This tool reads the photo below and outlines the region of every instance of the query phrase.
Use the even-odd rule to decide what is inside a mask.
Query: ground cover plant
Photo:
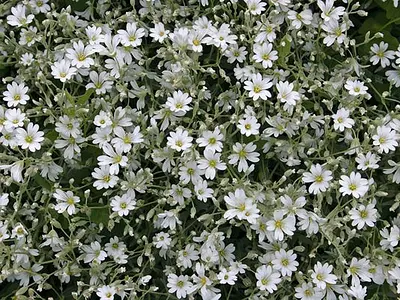
[[[396,299],[400,294],[400,155],[400,8],[397,0],[303,0],[118,0],[80,1],[64,0],[2,0],[0,8],[0,299],[252,299],[301,299],[305,300]]]

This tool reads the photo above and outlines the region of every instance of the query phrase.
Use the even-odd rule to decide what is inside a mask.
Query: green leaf
[[[38,174],[37,174],[33,177],[36,183],[43,188],[50,191],[52,189],[52,185],[46,180]]]
[[[49,139],[53,142],[57,139],[58,135],[58,134],[55,130],[52,130],[48,131],[45,135],[45,137]]]
[[[94,207],[90,208],[90,217],[91,221],[97,224],[103,223],[102,224],[106,226],[107,226],[109,219],[109,210],[108,206],[103,206],[105,207]]]
[[[289,35],[285,35],[281,40],[277,49],[277,50],[279,54],[278,62],[279,64],[286,65],[286,59],[289,54],[290,54],[291,50],[291,45],[292,39]]]
[[[82,105],[86,104],[86,103],[92,94],[93,94],[94,90],[95,89],[90,89],[86,91],[85,94],[82,95],[78,97],[78,101],[76,102],[80,105]]]
[[[400,24],[400,6],[396,7],[394,7],[393,0],[387,0],[384,2],[381,0],[375,0],[375,3],[383,9],[385,10],[387,19],[388,19],[391,21],[396,21],[393,23]]]

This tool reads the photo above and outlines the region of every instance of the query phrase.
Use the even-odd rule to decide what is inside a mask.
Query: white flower
[[[255,146],[252,142],[248,144],[244,144],[236,143],[233,146],[233,154],[229,155],[228,160],[229,158],[229,164],[236,165],[239,161],[238,167],[238,171],[241,172],[246,172],[249,168],[249,164],[248,166],[247,160],[255,163],[259,161],[259,158],[257,158],[261,155],[253,150],[256,150],[256,144]]]
[[[179,170],[180,179],[183,184],[187,184],[191,181],[194,185],[195,184],[201,180],[201,175],[203,175],[203,170],[200,169],[195,161],[189,161],[180,167]]]
[[[171,239],[169,234],[168,233],[160,232],[161,233],[157,233],[153,238],[153,241],[156,247],[156,248],[167,249],[168,249],[171,243]]]
[[[126,249],[126,245],[122,242],[120,242],[117,236],[112,237],[114,238],[110,238],[109,243],[106,243],[105,246],[105,250],[107,251],[107,255],[111,257],[114,257],[122,255]]]
[[[62,60],[54,63],[51,67],[52,72],[50,73],[55,77],[53,78],[58,79],[62,82],[65,82],[70,79],[77,73],[77,69],[75,67],[71,67],[71,65],[70,61],[66,60]]]
[[[25,53],[21,55],[21,64],[25,66],[29,66],[34,62],[34,58],[33,54],[29,53]]]
[[[396,88],[400,87],[400,68],[396,68],[395,70],[390,70],[385,72],[386,77],[387,75],[387,80],[393,84]]]
[[[271,93],[267,90],[272,86],[271,80],[268,78],[263,78],[261,74],[259,73],[251,75],[251,80],[245,81],[245,85],[244,89],[248,91],[249,91],[249,97],[253,97],[253,100],[258,100],[256,99],[260,98],[264,100],[267,100],[267,98],[271,97]]]
[[[17,131],[16,137],[18,145],[20,145],[22,149],[29,149],[29,151],[34,152],[40,149],[41,147],[41,143],[44,139],[44,133],[41,131],[39,131],[39,127],[37,124],[29,123],[26,130],[22,128],[18,128]]]
[[[7,84],[7,91],[4,91],[3,94],[4,98],[2,99],[7,102],[7,106],[10,107],[14,107],[20,104],[25,105],[30,98],[27,94],[28,90],[28,86],[27,88],[24,83],[19,84],[15,82],[12,82],[12,84]]]
[[[306,210],[302,208],[306,203],[306,199],[302,196],[298,197],[295,201],[289,196],[285,194],[279,198],[281,202],[284,206],[281,210],[284,214],[286,214],[294,216],[296,215],[300,217],[306,215]]]
[[[285,251],[284,249],[280,249],[280,250],[275,252],[275,258],[272,262],[274,269],[280,271],[282,276],[292,276],[292,272],[295,272],[299,263],[296,261],[297,255],[293,253],[293,250]]]
[[[194,188],[197,199],[201,201],[206,202],[208,198],[212,198],[213,196],[214,190],[208,187],[207,181],[205,180],[200,180],[195,184]]]
[[[64,134],[62,131],[60,134],[61,135],[61,139],[57,139],[54,143],[54,147],[58,149],[62,149],[65,148],[64,151],[63,156],[66,158],[71,159],[75,156],[76,152],[78,155],[81,151],[79,144],[84,142],[85,140],[84,138],[78,135],[75,139],[74,137]]]
[[[295,225],[295,221],[296,223],[295,217],[292,215],[286,217],[285,219],[284,214],[282,211],[275,211],[273,215],[274,215],[273,220],[268,221],[267,224],[267,230],[274,233],[274,238],[279,241],[283,241],[284,238],[284,234],[291,236],[293,235],[295,230],[296,230]]]
[[[26,114],[22,112],[19,108],[17,109],[13,108],[15,109],[7,109],[5,113],[5,117],[4,126],[7,131],[11,131],[15,129],[15,128],[22,127],[25,119]]]
[[[100,166],[109,165],[110,167],[110,174],[115,175],[119,173],[119,167],[126,167],[128,163],[128,158],[122,154],[123,149],[119,148],[113,148],[110,144],[106,143],[105,143],[102,148],[103,150],[106,155],[102,155],[97,157],[98,163]]]
[[[395,151],[398,145],[396,132],[389,127],[385,126],[378,126],[377,129],[377,134],[372,136],[373,141],[373,145],[378,146],[378,152],[380,153],[385,152],[383,153],[388,153],[391,151]]]
[[[344,15],[345,13],[345,8],[341,6],[337,7],[334,7],[334,4],[335,0],[326,0],[325,2],[321,0],[318,0],[317,4],[318,6],[321,10],[322,11],[321,16],[326,22],[335,21],[339,20],[340,16]]]
[[[326,263],[323,265],[319,262],[318,262],[314,265],[314,269],[311,275],[312,280],[313,278],[313,283],[315,283],[317,287],[323,290],[326,289],[326,285],[329,284],[331,285],[336,284],[337,276],[331,273],[333,269],[333,266]]]
[[[274,272],[271,266],[261,265],[263,266],[258,267],[255,274],[257,281],[256,286],[262,291],[267,291],[270,293],[272,293],[277,290],[277,286],[281,281],[280,275],[278,272]]]
[[[104,94],[109,90],[111,89],[113,85],[113,81],[107,80],[110,78],[108,73],[104,71],[100,73],[100,74],[95,71],[90,71],[89,76],[92,82],[91,82],[86,85],[86,89],[94,88],[97,95]]]
[[[316,288],[310,283],[303,282],[301,286],[295,288],[296,294],[295,292],[295,297],[302,300],[319,300],[323,299],[324,295],[324,294],[320,289]]]
[[[235,283],[237,279],[237,274],[235,271],[226,269],[227,268],[222,268],[218,274],[217,275],[218,280],[219,278],[219,283],[222,284],[236,285],[235,284]]]
[[[206,32],[203,30],[198,31],[194,30],[191,30],[188,37],[189,49],[190,49],[195,52],[202,52],[203,50],[202,42],[203,44],[204,42],[204,37],[206,36]]]
[[[206,37],[204,40],[205,43],[213,45],[220,48],[224,50],[231,44],[236,44],[237,36],[235,35],[230,35],[231,31],[229,27],[231,25],[227,24],[222,24],[220,28],[218,29],[214,27],[211,27],[209,31],[209,37]]]
[[[116,176],[111,174],[110,171],[110,166],[106,165],[107,166],[102,166],[99,168],[95,168],[93,172],[91,174],[93,178],[97,179],[93,184],[93,185],[97,190],[104,189],[112,188],[116,185],[119,178]]]
[[[12,15],[8,15],[7,18],[7,23],[12,26],[15,26],[19,27],[24,26],[31,23],[34,19],[34,15],[30,14],[26,17],[26,6],[22,4],[19,4],[15,7],[11,7],[11,11]]]
[[[368,87],[365,86],[364,83],[358,80],[350,80],[350,79],[346,81],[345,88],[348,90],[349,94],[354,96],[363,95],[367,94]]]
[[[193,138],[189,136],[189,133],[181,128],[177,128],[176,132],[170,132],[170,136],[166,139],[168,140],[167,144],[170,148],[175,150],[179,152],[184,151],[191,147]]]
[[[169,288],[168,292],[171,293],[176,293],[178,299],[185,298],[189,294],[190,294],[194,291],[193,289],[193,285],[189,280],[189,276],[185,275],[182,275],[178,276],[174,274],[170,274],[169,273],[167,281],[168,279],[167,287]]]
[[[212,150],[205,150],[204,153],[204,159],[200,159],[198,162],[198,166],[200,170],[205,170],[205,177],[208,179],[214,179],[216,175],[216,170],[224,170],[226,169],[226,165],[225,163],[220,161],[221,154],[213,152]]]
[[[246,59],[246,55],[248,54],[245,47],[240,47],[240,48],[236,45],[232,45],[234,46],[229,47],[225,53],[224,54],[228,59],[228,63],[233,63],[236,61],[240,62],[241,63]]]
[[[388,160],[388,164],[393,168],[385,169],[384,168],[383,173],[386,174],[393,174],[393,176],[392,181],[398,184],[400,183],[400,163],[397,163],[391,160]]]
[[[96,294],[99,298],[100,296],[100,300],[113,300],[116,293],[116,289],[114,287],[107,285],[103,285],[103,286],[98,288]]]
[[[0,221],[0,242],[4,241],[4,240],[9,238],[10,236],[7,229],[8,224],[7,221],[3,223],[3,221]]]
[[[189,244],[187,245],[186,245],[185,249],[178,252],[178,255],[177,262],[179,266],[183,266],[185,268],[191,268],[192,266],[192,261],[197,261],[199,258],[199,253],[195,248],[194,244]]]
[[[358,164],[357,169],[360,169],[364,171],[368,169],[378,169],[379,167],[378,161],[379,162],[380,161],[380,157],[374,154],[369,151],[366,155],[362,154],[363,153],[358,154],[358,155],[355,159]]]
[[[330,46],[336,41],[338,44],[342,44],[346,38],[345,32],[347,28],[345,23],[339,24],[336,20],[326,23],[322,24],[321,27],[326,33],[326,36],[323,41],[324,44],[329,47]]]
[[[93,261],[102,262],[107,257],[107,253],[103,250],[102,251],[101,246],[99,242],[95,241],[90,244],[90,246],[87,245],[83,245],[81,249],[84,253],[84,261],[85,263],[89,263]]]
[[[205,150],[209,150],[214,151],[221,152],[222,150],[223,145],[221,141],[223,140],[224,136],[225,135],[221,134],[220,129],[216,127],[213,132],[207,130],[203,132],[201,137],[197,139],[196,140],[196,144],[197,142],[200,147],[206,147]]]
[[[127,23],[126,28],[126,30],[121,30],[123,29],[118,30],[118,35],[120,38],[121,44],[122,44],[126,47],[136,47],[142,44],[142,37],[146,36],[145,35],[145,32],[143,28],[137,28],[137,24],[135,23]]]
[[[98,115],[95,116],[93,124],[102,128],[105,128],[112,125],[112,120],[111,122],[110,114],[105,111],[101,110]]]
[[[352,296],[357,300],[364,300],[367,295],[367,287],[362,287],[362,286],[358,284],[359,285],[354,285],[348,290],[348,294],[351,296]]]
[[[288,19],[291,20],[291,25],[296,29],[300,29],[303,24],[308,25],[310,25],[313,19],[313,15],[311,10],[309,9],[305,9],[305,10],[299,13],[293,10],[290,10],[288,13]]]
[[[9,194],[7,193],[5,193],[1,195],[0,198],[0,206],[4,206],[3,207],[7,206],[9,202],[9,197],[8,199]]]
[[[265,9],[266,3],[262,2],[260,1],[262,0],[245,0],[246,3],[249,10],[252,15],[260,15]]]
[[[259,211],[256,206],[251,199],[246,196],[243,189],[236,189],[234,193],[229,192],[228,195],[223,198],[228,205],[229,209],[225,212],[224,217],[228,220],[232,219],[232,218],[236,217],[240,220],[247,220],[249,223],[254,224],[256,223],[256,220],[259,216]]]
[[[36,14],[37,13],[47,13],[51,8],[49,4],[47,4],[49,0],[30,0],[29,3]]]
[[[70,116],[65,115],[59,117],[59,122],[56,122],[56,129],[55,127],[56,132],[58,132],[63,136],[77,138],[81,135],[80,123],[78,120],[68,117]]]
[[[115,149],[120,149],[125,153],[129,152],[132,148],[132,144],[139,144],[143,142],[143,136],[141,132],[140,131],[140,127],[136,126],[133,131],[134,132],[126,132],[122,127],[118,127],[114,129],[114,132],[116,137],[111,140],[111,142]]]
[[[356,208],[352,208],[349,212],[350,217],[353,221],[352,222],[352,226],[357,226],[357,229],[362,229],[366,225],[370,227],[374,227],[375,225],[376,220],[377,216],[377,211],[374,204],[368,204],[367,206],[361,205],[360,205]]]
[[[271,68],[273,64],[273,61],[278,60],[278,55],[277,57],[278,52],[275,50],[273,50],[273,44],[271,43],[266,42],[261,45],[259,44],[255,44],[253,49],[254,53],[253,58],[256,62],[260,62],[264,68]]]
[[[75,196],[74,195],[72,191],[69,191],[65,192],[59,189],[56,189],[55,194],[54,192],[53,197],[57,199],[57,203],[55,206],[55,210],[60,214],[66,211],[70,215],[72,215],[76,213],[76,208],[75,204],[80,202],[80,201],[79,197]]]
[[[329,187],[329,182],[333,179],[332,175],[332,171],[326,170],[319,164],[315,164],[317,165],[311,165],[310,172],[307,172],[303,173],[303,179],[302,177],[303,182],[308,183],[312,183],[309,187],[309,192],[313,194],[318,194],[322,192],[325,192]]]
[[[162,23],[156,23],[154,26],[154,28],[150,28],[150,36],[156,41],[162,43],[164,40],[168,35],[170,32],[169,30],[165,30],[164,24]]]
[[[293,83],[290,83],[286,81],[282,82],[283,81],[279,81],[276,85],[277,90],[278,92],[277,99],[281,101],[283,103],[285,103],[285,105],[292,106],[296,105],[297,101],[300,100],[300,95],[297,91],[293,91],[294,86]]]
[[[73,43],[73,48],[66,49],[66,56],[71,62],[72,66],[74,66],[79,69],[80,68],[89,68],[92,64],[93,66],[94,62],[93,58],[89,57],[89,56],[95,52],[93,47],[91,45],[85,46],[82,41],[78,41]]]
[[[102,29],[101,27],[97,27],[94,25],[93,25],[85,28],[85,32],[87,37],[88,37],[89,43],[91,45],[96,45],[101,43],[104,42],[104,35],[100,34],[102,33]]]
[[[370,261],[367,259],[363,258],[359,260],[357,258],[353,257],[350,264],[349,268],[347,270],[347,274],[348,276],[352,276],[352,282],[351,280],[352,285],[359,285],[360,283],[360,279],[363,281],[367,282],[371,282],[371,279],[372,275],[369,271],[370,267]]]
[[[183,93],[183,92],[179,90],[180,91],[174,91],[173,96],[167,98],[166,106],[173,112],[174,112],[176,116],[184,116],[187,112],[191,110],[191,107],[187,104],[191,104],[192,99],[187,93]]]
[[[237,126],[240,130],[241,134],[243,134],[247,136],[254,135],[258,135],[259,133],[260,124],[258,122],[256,117],[252,116],[246,116],[246,118],[244,119],[239,120],[239,124]]]
[[[342,132],[346,129],[344,128],[352,128],[352,127],[355,123],[353,119],[349,118],[350,112],[350,111],[344,108],[340,108],[336,113],[337,114],[332,115],[332,119],[334,120],[334,129],[339,131]]]
[[[119,216],[127,216],[131,210],[135,209],[136,202],[133,198],[135,197],[130,193],[126,193],[121,196],[114,196],[110,204],[113,211],[118,213]]]
[[[389,45],[390,44],[383,42],[385,41],[381,41],[379,45],[377,44],[373,44],[370,49],[373,54],[374,54],[370,59],[373,65],[377,65],[380,61],[382,68],[384,68],[390,65],[390,60],[395,58],[395,52],[391,50],[386,51]]]
[[[339,190],[342,194],[343,196],[346,195],[351,195],[357,199],[364,196],[367,192],[369,188],[369,183],[367,179],[362,178],[360,173],[356,172],[351,172],[350,177],[343,175],[340,178],[339,182],[341,186]]]

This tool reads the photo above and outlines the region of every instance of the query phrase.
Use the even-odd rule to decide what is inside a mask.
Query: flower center
[[[75,203],[73,198],[71,197],[67,199],[66,202],[68,205],[73,205]]]
[[[286,267],[287,265],[288,267],[289,263],[288,259],[282,259],[281,264]]]
[[[182,141],[176,141],[175,145],[179,147],[182,147],[183,145]]]
[[[215,144],[216,143],[216,139],[213,137],[209,139],[209,144]]]
[[[122,202],[120,205],[120,206],[122,209],[126,209],[127,205],[125,202]]]
[[[323,182],[323,177],[320,175],[319,175],[315,177],[315,182],[319,183]]]
[[[21,95],[20,94],[16,94],[15,96],[14,94],[14,100],[17,101],[21,100]]]
[[[261,88],[260,87],[256,85],[255,87],[254,85],[253,91],[256,93],[260,93],[261,92]]]
[[[103,177],[103,181],[108,183],[110,181],[111,177],[108,175],[107,175]]]
[[[238,154],[240,158],[246,158],[247,153],[246,152],[245,150],[240,150]]]
[[[277,220],[276,222],[275,220],[275,227],[281,229],[282,228],[282,224],[281,220]]]
[[[351,191],[355,191],[357,188],[358,187],[354,184],[350,184],[349,187],[349,188]]]
[[[263,60],[269,60],[270,56],[269,58],[269,54],[263,54],[262,57]]]
[[[368,217],[368,212],[366,210],[362,210],[361,212],[360,210],[360,214],[361,218],[365,219],[366,218]]]
[[[31,136],[27,136],[26,135],[25,140],[27,143],[32,143],[33,141],[33,137]]]
[[[183,288],[184,284],[184,283],[182,280],[177,282],[177,286],[180,288]]]
[[[78,55],[77,59],[78,57],[78,61],[80,61],[80,62],[85,60],[86,58],[86,56],[82,53],[78,54]]]

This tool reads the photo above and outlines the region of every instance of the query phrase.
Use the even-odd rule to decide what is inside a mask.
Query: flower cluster
[[[375,7],[371,1],[339,0],[192,0],[88,1],[10,0],[0,5],[0,265],[0,299],[208,299],[298,299],[302,300],[395,299],[400,293],[400,88],[400,45],[389,31],[399,19],[388,20],[375,34],[363,31],[369,22],[364,19]],[[374,1],[396,10],[397,2]]]

